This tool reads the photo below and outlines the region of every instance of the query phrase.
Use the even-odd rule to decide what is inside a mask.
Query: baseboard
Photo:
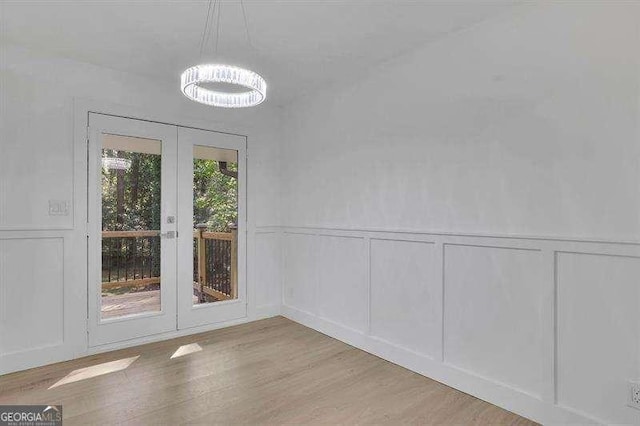
[[[4,355],[0,356],[0,376],[49,364],[66,361],[83,356],[83,355],[76,356],[77,349],[62,345],[48,347],[32,350]]]
[[[256,308],[252,315],[238,319],[178,330],[110,344],[84,348],[73,348],[62,346],[47,348],[37,352],[12,354],[0,357],[0,375],[12,373],[55,363],[62,362],[90,355],[161,341],[214,330],[281,315],[281,305],[265,305]]]
[[[533,396],[504,385],[459,369],[437,360],[347,327],[284,304],[282,308],[282,315],[289,319],[372,354],[422,375],[464,392],[532,420],[544,424],[597,424],[601,421],[578,414],[549,402],[543,401]]]
[[[85,355],[90,355],[112,351],[145,344],[157,342],[190,335],[211,331],[245,323],[252,321],[246,316],[241,318],[228,321],[224,321],[205,325],[181,329],[164,333],[156,334],[134,339],[98,346],[89,347]]]
[[[264,305],[256,307],[251,316],[251,320],[257,320],[269,318],[281,315],[281,304],[274,304],[272,305]]]

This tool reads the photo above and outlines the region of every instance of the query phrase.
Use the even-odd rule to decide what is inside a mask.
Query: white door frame
[[[246,284],[246,144],[246,138],[191,128],[178,127],[178,134],[178,281],[178,329],[182,329],[234,319],[247,317]],[[234,150],[238,152],[238,207],[238,243],[237,247],[238,263],[238,299],[202,304],[193,304],[193,154],[193,147],[197,145]]]
[[[168,112],[160,106],[150,106],[144,107],[125,105],[101,100],[73,97],[74,159],[74,191],[73,195],[74,217],[74,239],[79,243],[72,246],[73,256],[77,263],[73,269],[75,278],[69,287],[69,297],[65,297],[65,321],[70,331],[65,339],[69,344],[56,356],[52,357],[50,352],[40,360],[34,360],[24,364],[24,368],[77,358],[89,354],[94,354],[216,329],[244,323],[259,317],[251,307],[249,298],[247,317],[128,340],[115,343],[89,347],[88,342],[88,319],[87,240],[88,233],[87,220],[87,169],[88,115],[93,112],[106,115],[110,115],[204,130],[241,137],[245,139],[245,147],[248,140],[247,136],[237,133],[233,127],[228,127],[225,123],[212,120],[195,119]],[[250,295],[250,282],[245,285]],[[245,277],[247,277],[246,265],[243,271]],[[246,259],[246,248],[243,253]]]

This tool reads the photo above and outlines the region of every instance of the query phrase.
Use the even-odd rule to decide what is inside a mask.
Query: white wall
[[[284,125],[283,169],[284,315],[501,406],[545,423],[587,421],[640,424],[640,411],[627,407],[627,380],[640,379],[640,262],[639,159],[640,5],[632,2],[550,2],[521,8],[516,14],[462,31],[377,68],[356,85],[328,88],[315,97],[300,100],[286,110]]]
[[[508,19],[459,33],[375,70],[357,85],[328,91],[290,107],[285,128],[289,133],[285,148],[287,173],[297,179],[284,179],[288,186],[287,224],[379,228],[427,229],[433,231],[640,240],[638,205],[638,10],[637,5],[576,5],[569,2],[522,13],[523,17]]]
[[[73,210],[83,206],[72,206],[69,216],[48,216],[48,200],[74,201],[74,98],[87,99],[101,103],[123,105],[141,112],[142,118],[167,117],[174,123],[182,124],[187,120],[196,120],[216,129],[248,136],[248,309],[250,319],[278,314],[280,307],[279,262],[273,264],[272,257],[280,254],[279,241],[268,229],[279,222],[279,145],[281,129],[281,113],[267,103],[253,110],[227,111],[200,106],[187,100],[180,94],[177,82],[158,81],[4,45],[0,51],[0,372],[36,365],[83,354],[86,350],[85,312],[86,294],[84,227],[74,219]]]

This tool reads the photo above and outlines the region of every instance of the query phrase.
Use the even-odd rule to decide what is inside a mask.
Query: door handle
[[[169,232],[162,233],[160,234],[161,238],[172,239],[176,238],[177,234],[176,231],[167,231]]]

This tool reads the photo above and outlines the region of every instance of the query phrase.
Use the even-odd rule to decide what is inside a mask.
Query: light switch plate
[[[68,216],[70,209],[70,202],[67,200],[49,200],[49,205],[48,212],[50,216]]]
[[[628,398],[627,405],[640,410],[640,382],[636,381],[628,381]]]

